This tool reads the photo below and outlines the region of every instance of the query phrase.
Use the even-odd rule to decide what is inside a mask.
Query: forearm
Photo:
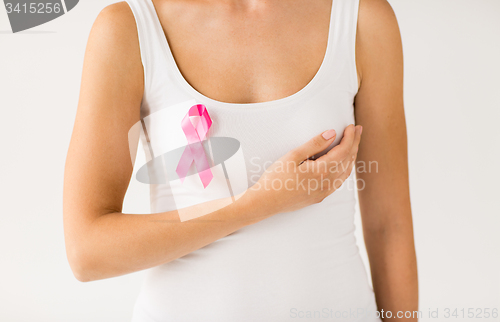
[[[379,313],[385,312],[381,317],[383,321],[394,321],[395,318],[407,321],[417,321],[417,317],[418,303],[418,283],[416,257],[411,222],[399,225],[389,225],[385,228],[371,231],[365,231],[364,234],[367,250],[370,260],[371,274]],[[391,311],[392,318],[387,316],[387,311]],[[404,318],[405,314],[409,315],[411,311],[411,318]]]
[[[114,212],[102,215],[78,230],[77,236],[67,236],[67,250],[69,260],[76,277],[82,281],[90,281],[122,275],[160,265],[176,259],[224,237],[245,226],[249,225],[265,218],[264,213],[250,198],[240,198],[233,203],[209,214],[187,221],[181,222],[177,211],[143,215],[127,214]],[[182,211],[196,211],[196,206]]]

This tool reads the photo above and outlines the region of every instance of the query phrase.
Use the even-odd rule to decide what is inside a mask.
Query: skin
[[[364,126],[364,139],[359,148],[358,160],[366,162],[377,160],[378,171],[365,172],[358,171],[358,178],[366,182],[366,188],[358,191],[365,241],[370,263],[373,285],[379,310],[392,311],[418,311],[418,285],[417,270],[409,192],[406,127],[403,98],[403,55],[401,39],[397,20],[389,4],[383,0],[362,0],[359,15],[357,45],[357,65],[360,72],[361,84],[355,100],[355,110],[356,122]],[[407,320],[417,321],[416,317]]]
[[[416,264],[408,183],[406,135],[403,102],[403,60],[398,25],[392,9],[385,0],[362,0],[360,6],[356,50],[359,92],[355,99],[356,122],[363,125],[363,138],[361,142],[361,126],[347,126],[340,144],[315,161],[304,159],[325,149],[336,137],[325,139],[320,132],[308,142],[287,153],[266,171],[261,180],[287,180],[318,179],[326,176],[339,184],[307,193],[298,189],[269,190],[250,189],[230,205],[204,216],[180,223],[177,211],[153,214],[135,215],[122,213],[122,204],[132,173],[133,166],[130,158],[128,131],[139,119],[140,105],[143,94],[144,79],[135,20],[127,4],[122,2],[108,6],[99,15],[92,28],[86,50],[78,108],[65,168],[64,187],[64,228],[68,260],[77,280],[90,281],[117,276],[153,267],[174,260],[228,235],[237,230],[279,213],[299,209],[321,201],[336,190],[352,171],[353,160],[378,162],[378,173],[357,173],[366,185],[359,193],[364,235],[369,257],[378,309],[394,311],[417,310],[418,297]],[[177,1],[155,0],[155,5],[180,70],[191,85],[206,96],[225,102],[244,103],[268,101],[291,95],[305,86],[316,74],[325,53],[331,1],[265,1],[249,0]],[[308,166],[315,162],[324,162],[338,171],[313,171]],[[287,172],[275,171],[279,162],[294,164]],[[212,82],[207,82],[201,77],[208,72]],[[196,206],[186,210],[196,213]]]

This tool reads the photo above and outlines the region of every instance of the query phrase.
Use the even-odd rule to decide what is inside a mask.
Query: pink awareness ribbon
[[[206,135],[212,124],[212,121],[204,104],[196,104],[191,107],[181,122],[182,129],[187,139],[188,143],[179,161],[176,171],[182,183],[183,182],[192,163],[194,162],[203,185],[205,189],[213,178],[213,176],[204,150],[201,142],[205,139]],[[198,123],[194,127],[190,119],[193,116],[199,116],[200,118]]]

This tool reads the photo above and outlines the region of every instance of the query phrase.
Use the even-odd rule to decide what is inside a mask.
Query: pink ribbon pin
[[[204,104],[196,104],[191,107],[181,122],[182,129],[187,139],[188,143],[179,161],[176,171],[182,183],[183,182],[192,163],[194,162],[198,171],[199,176],[203,184],[204,188],[206,188],[213,178],[207,158],[201,142],[205,139],[206,135],[212,124],[212,121]],[[194,126],[189,118],[194,116],[199,116],[200,118],[197,124]]]

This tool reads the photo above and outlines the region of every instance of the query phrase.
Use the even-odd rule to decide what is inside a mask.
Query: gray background
[[[421,310],[452,308],[500,308],[499,259],[499,165],[500,67],[500,19],[500,0],[390,0],[399,20],[404,43],[405,65],[405,97],[409,139],[410,175],[421,293]],[[144,272],[96,282],[80,283],[72,275],[65,256],[62,220],[62,188],[64,163],[76,110],[84,51],[91,25],[101,9],[114,1],[102,0],[86,0],[62,17],[36,28],[12,35],[4,7],[0,5],[0,105],[1,109],[0,144],[1,153],[0,182],[1,209],[0,234],[0,321],[128,321]],[[149,212],[147,186],[133,181],[126,199],[125,211],[136,213]],[[358,240],[363,257],[366,261],[358,216]],[[462,319],[437,319],[441,321],[458,321]]]

